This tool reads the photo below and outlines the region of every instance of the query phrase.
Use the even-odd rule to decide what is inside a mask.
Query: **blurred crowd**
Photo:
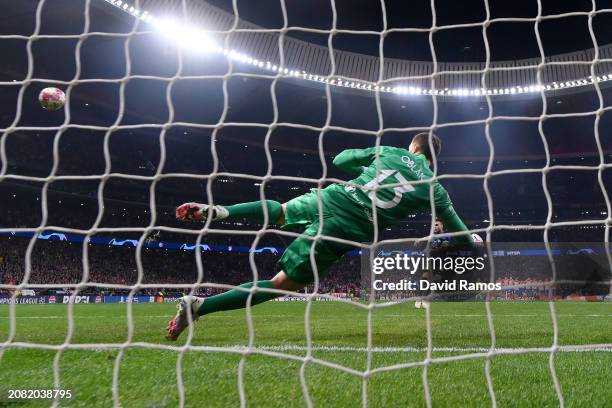
[[[280,254],[201,251],[201,269],[198,265],[195,252],[190,251],[143,248],[139,253],[135,248],[98,245],[88,245],[85,259],[82,245],[63,241],[36,241],[27,256],[30,240],[16,237],[0,237],[0,282],[6,284],[17,284],[24,281],[29,266],[28,283],[48,285],[35,291],[39,294],[52,293],[56,290],[71,290],[64,285],[83,284],[79,293],[104,294],[128,294],[129,288],[111,286],[116,285],[129,286],[144,284],[149,286],[138,291],[141,295],[176,295],[187,291],[194,285],[198,284],[196,293],[207,297],[225,290],[210,284],[236,285],[256,279],[270,279],[278,270],[277,264]],[[508,256],[495,258],[495,269],[494,282],[501,284],[503,288],[518,287],[514,292],[533,295],[548,292],[554,274],[547,256]],[[347,255],[334,265],[319,282],[317,292],[322,293],[333,293],[348,297],[363,297],[367,292],[362,274],[361,257],[357,255]],[[556,291],[564,295],[589,292],[609,275],[590,259],[575,256],[568,258],[558,258],[556,262],[556,280],[580,280],[578,284],[555,285]],[[474,281],[490,281],[490,270],[488,269]],[[188,285],[182,288],[167,287],[175,284]],[[315,288],[311,285],[306,290],[311,292]]]
[[[88,245],[87,262],[83,262],[83,245],[74,243],[54,241],[37,241],[28,257],[26,257],[29,239],[0,237],[0,282],[7,284],[15,284],[23,281],[26,269],[26,259],[30,259],[29,284],[44,284],[58,288],[68,284],[73,285],[83,282],[114,285],[159,284],[159,286],[142,289],[139,293],[144,294],[170,293],[181,292],[186,289],[175,289],[163,287],[168,284],[183,284],[190,285],[198,282],[231,285],[237,285],[254,279],[256,273],[258,279],[270,279],[278,271],[276,265],[280,254],[258,253],[251,256],[247,253],[202,251],[201,256],[201,275],[199,275],[195,252],[191,251],[152,249],[143,248],[139,258],[136,249],[129,247],[114,247],[95,245]],[[339,264],[332,267],[328,276],[321,280],[318,292],[336,292],[355,293],[359,283],[359,256],[351,256],[343,259]],[[126,292],[126,289],[100,288],[89,287],[85,284],[84,289],[93,293],[117,294]],[[210,295],[223,290],[218,288],[202,287],[197,292],[204,295]],[[137,257],[141,260],[141,275],[139,271]]]

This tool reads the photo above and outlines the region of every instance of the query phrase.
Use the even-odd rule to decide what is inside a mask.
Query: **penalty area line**
[[[359,353],[422,353],[427,352],[427,347],[373,347],[369,349],[365,347],[343,346],[313,346],[309,348],[305,346],[288,344],[274,345],[256,345],[250,348],[244,345],[229,344],[223,345],[191,345],[187,347],[194,352],[228,352],[232,353],[263,352],[276,353],[303,352],[312,351],[310,352]],[[559,346],[553,350],[551,347],[503,348],[492,349],[485,347],[433,347],[432,352],[460,353],[477,354],[481,356],[494,355],[517,355],[533,353],[553,353],[557,354],[579,352],[577,353],[598,352],[612,353],[612,344],[596,344],[586,345],[575,345]],[[3,348],[42,349],[62,349],[95,352],[104,352],[119,349],[166,349],[180,352],[183,348],[162,343],[145,343],[141,342],[119,343],[70,343],[66,345],[55,345],[42,343],[14,342],[4,343]]]
[[[73,319],[126,319],[128,314],[110,315],[82,315],[74,314]],[[539,314],[500,314],[492,313],[492,317],[535,317],[550,318],[550,312]],[[15,316],[16,319],[67,319],[69,315],[64,315],[18,316]],[[557,313],[556,316],[561,317],[601,317],[605,318],[612,317],[612,314],[561,314]],[[487,317],[487,314],[438,314],[432,313],[432,317]],[[381,315],[380,319],[401,317],[404,318],[424,318],[423,314],[416,313],[414,314],[399,314]],[[154,318],[171,318],[173,314],[159,315],[148,315],[132,314],[133,319]],[[270,315],[266,314],[258,316],[258,318],[287,318],[291,316],[282,314],[276,315]],[[327,317],[322,320],[346,320],[342,317]],[[227,316],[217,316],[212,314],[207,316],[207,319],[216,318],[227,318]],[[9,319],[9,316],[0,316],[0,319]]]
[[[365,353],[369,352],[378,353],[393,353],[416,352],[426,352],[428,347],[373,347],[369,349],[365,347],[339,346],[311,346],[310,351],[339,352],[346,352]],[[294,345],[258,345],[253,348],[268,351],[276,351],[280,352],[291,351],[308,351],[309,347]],[[599,347],[577,346],[564,346],[557,352],[612,352],[612,346],[604,346]],[[483,353],[491,351],[491,348],[481,347],[433,347],[432,352],[468,352]],[[495,348],[493,352],[506,353],[510,353],[522,348]],[[244,346],[236,346],[228,345],[222,347],[233,348],[240,350],[248,349]]]

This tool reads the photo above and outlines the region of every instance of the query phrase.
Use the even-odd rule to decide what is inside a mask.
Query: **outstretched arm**
[[[446,230],[449,232],[467,232],[468,229],[464,223],[455,211],[452,205],[450,205],[438,212],[437,215],[442,221]],[[469,233],[468,233],[452,237],[456,242],[465,243],[473,243],[473,239]]]
[[[365,167],[368,167],[376,159],[376,147],[364,149],[348,149],[343,151],[334,158],[333,163],[335,166],[345,171],[354,175],[358,175],[362,173]]]
[[[468,229],[461,219],[457,214],[454,209],[448,193],[440,184],[436,184],[434,188],[436,215],[440,218],[444,225],[445,229],[449,232],[467,232],[465,234],[454,236],[453,240],[460,243],[474,243],[470,233],[467,234]]]

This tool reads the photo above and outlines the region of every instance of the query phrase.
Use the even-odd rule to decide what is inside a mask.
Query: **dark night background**
[[[55,141],[59,159],[55,175],[102,175],[109,164],[111,173],[152,177],[157,172],[194,174],[200,178],[162,177],[153,187],[157,213],[156,226],[186,227],[173,219],[174,206],[186,201],[228,203],[260,199],[258,181],[230,175],[208,178],[214,167],[211,138],[223,111],[222,79],[177,79],[170,88],[175,122],[161,139],[159,125],[117,130],[110,135],[108,164],[103,150],[105,130],[70,128],[61,133],[43,128],[62,125],[67,111],[45,112],[38,106],[37,93],[55,80],[69,81],[76,75],[75,38],[44,38],[32,42],[32,77],[46,79],[25,84],[18,126],[39,129],[6,131],[16,118],[18,95],[28,70],[26,40],[6,35],[31,35],[36,25],[34,12],[38,1],[0,1],[3,12],[0,21],[0,125],[6,157],[6,173],[0,174],[0,228],[35,227],[41,224],[44,180],[53,170]],[[550,150],[551,166],[601,164],[594,131],[598,129],[605,164],[612,165],[612,112],[606,110],[598,118],[594,114],[545,118],[540,135],[537,118],[543,113],[542,99],[538,95],[492,101],[492,116],[529,117],[533,120],[494,119],[489,129],[494,148],[491,171],[516,169],[529,171],[494,175],[487,178],[442,178],[458,212],[471,228],[484,228],[490,225],[544,225],[548,214],[541,168],[547,164],[542,134]],[[224,121],[236,124],[218,128],[215,145],[219,172],[264,176],[270,167],[272,176],[348,178],[330,164],[334,156],[344,149],[374,146],[376,136],[336,130],[322,132],[281,125],[273,129],[268,143],[272,161],[266,160],[266,126],[273,121],[271,78],[228,77],[228,111]],[[48,226],[90,229],[99,213],[103,214],[99,227],[147,227],[151,221],[150,180],[109,177],[103,189],[104,208],[98,208],[99,179],[56,180],[47,185]],[[80,53],[80,78],[93,80],[73,86],[70,95],[70,124],[107,127],[116,122],[120,104],[120,83],[94,79],[120,79],[126,75],[125,36],[92,35],[83,41]],[[373,95],[332,91],[328,101],[323,86],[289,78],[277,82],[278,122],[323,126],[331,103],[331,126],[377,131],[380,125]],[[552,198],[552,221],[599,220],[591,226],[560,226],[551,228],[549,240],[604,241],[604,220],[609,217],[597,170],[555,167],[543,176]],[[491,152],[483,124],[460,123],[489,117],[489,109],[484,98],[438,100],[438,124],[448,124],[436,130],[444,143],[438,169],[439,175],[485,175]],[[170,118],[165,94],[168,82],[157,79],[130,79],[125,86],[125,110],[119,125],[166,124]],[[132,74],[170,78],[177,74],[177,50],[172,42],[153,33],[132,38],[129,48]],[[533,22],[493,22],[486,30],[492,61],[539,57]],[[593,48],[586,16],[569,16],[540,22],[542,45],[547,55]],[[438,61],[481,61],[485,59],[482,26],[438,30],[433,36]],[[380,98],[384,128],[427,127],[432,124],[433,104],[431,97],[412,98],[390,95]],[[331,29],[332,13],[329,1],[290,1],[286,1],[290,36],[326,46],[329,36],[302,32],[295,27]],[[83,33],[85,1],[47,0],[43,8],[40,34],[71,35]],[[379,1],[336,0],[337,29],[382,30],[382,13]],[[398,1],[385,1],[388,28],[427,28],[432,26],[431,1]],[[389,33],[384,44],[385,57],[431,61],[428,33]],[[437,26],[482,22],[486,16],[484,1],[435,1]],[[124,33],[132,30],[133,18],[100,0],[90,1],[91,32]],[[547,114],[594,112],[601,103],[591,88],[563,95],[547,94]],[[252,1],[237,1],[240,18],[267,28],[280,28],[284,24],[278,0]],[[222,56],[184,53],[181,76],[226,74],[230,65]],[[533,18],[539,13],[536,0],[489,1],[491,19],[511,17]],[[336,34],[333,47],[378,56],[379,35]],[[266,197],[282,201],[305,192],[317,183],[273,179],[266,183]],[[612,2],[595,1],[597,10],[610,10],[593,15],[592,24],[598,45],[612,44]],[[386,232],[385,237],[415,237],[429,234],[429,214],[411,219]],[[541,1],[543,15],[592,10],[592,1]],[[543,241],[543,230],[493,230],[494,240]],[[382,137],[381,144],[407,146],[414,132],[388,131]],[[205,242],[251,242],[254,235],[238,237],[216,232],[203,237]],[[196,237],[162,232],[162,240],[191,241]],[[611,192],[612,167],[601,170],[601,181]],[[261,241],[284,246],[283,238],[271,233]],[[232,2],[215,0],[210,3],[232,13]],[[233,63],[233,73],[261,71]],[[603,107],[610,107],[610,88],[603,90]],[[25,181],[6,175],[34,176],[42,179]],[[214,226],[221,229],[246,227],[227,223]],[[491,190],[492,202],[486,201],[485,184]],[[160,162],[162,143],[166,153],[165,163]],[[210,179],[213,195],[205,193]],[[138,238],[138,231],[124,234]]]

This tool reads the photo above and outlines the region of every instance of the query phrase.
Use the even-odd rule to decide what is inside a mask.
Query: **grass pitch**
[[[239,367],[243,359],[244,398],[247,406],[264,407],[305,406],[300,377],[302,361],[281,356],[307,356],[304,316],[307,304],[300,302],[270,302],[253,308],[253,342],[259,350],[280,353],[281,357],[255,353],[244,357],[240,347],[249,343],[249,333],[244,310],[209,315],[197,323],[191,344],[195,346],[217,346],[232,347],[229,352],[150,349],[136,345],[123,350],[119,366],[118,398],[123,407],[174,407],[179,405],[176,368],[180,357],[185,394],[184,405],[188,407],[230,407],[240,405]],[[373,407],[425,407],[422,361],[426,358],[427,338],[425,312],[406,304],[376,309],[372,315],[372,343],[375,350],[367,357],[367,311],[356,306],[331,302],[314,302],[311,309],[312,360],[302,371],[314,406],[333,407],[357,407],[362,405],[364,380],[360,375],[327,366],[326,362],[361,372],[369,367],[373,372],[368,378],[366,391],[368,404]],[[125,304],[74,305],[74,329],[70,344],[92,345],[90,350],[66,350],[59,354],[53,350],[9,347],[0,358],[0,388],[40,389],[53,387],[53,367],[55,357],[59,361],[61,388],[73,390],[74,398],[59,405],[70,407],[107,407],[113,405],[112,378],[120,350],[102,348],[96,345],[112,343],[116,346],[127,341],[128,333]],[[492,406],[485,375],[486,350],[492,345],[484,303],[434,303],[431,310],[432,324],[433,361],[426,373],[433,407]],[[491,358],[490,369],[497,404],[501,407],[529,406],[538,407],[559,406],[549,366],[549,353],[533,351],[525,354],[503,354]],[[594,351],[557,352],[553,358],[566,407],[612,407],[612,347]],[[498,350],[549,347],[553,342],[553,325],[548,303],[505,302],[491,304]],[[555,304],[559,330],[558,343],[565,346],[612,343],[612,303],[559,302]],[[60,345],[65,342],[68,330],[67,305],[17,305],[16,341]],[[134,304],[132,342],[182,346],[186,337],[173,344],[163,339],[163,330],[174,310],[172,304]],[[8,305],[0,308],[0,341],[5,341],[9,331]],[[0,403],[0,407],[50,406],[49,401]],[[405,368],[387,371],[377,369],[403,363]],[[465,357],[447,361],[435,360],[444,356]]]

